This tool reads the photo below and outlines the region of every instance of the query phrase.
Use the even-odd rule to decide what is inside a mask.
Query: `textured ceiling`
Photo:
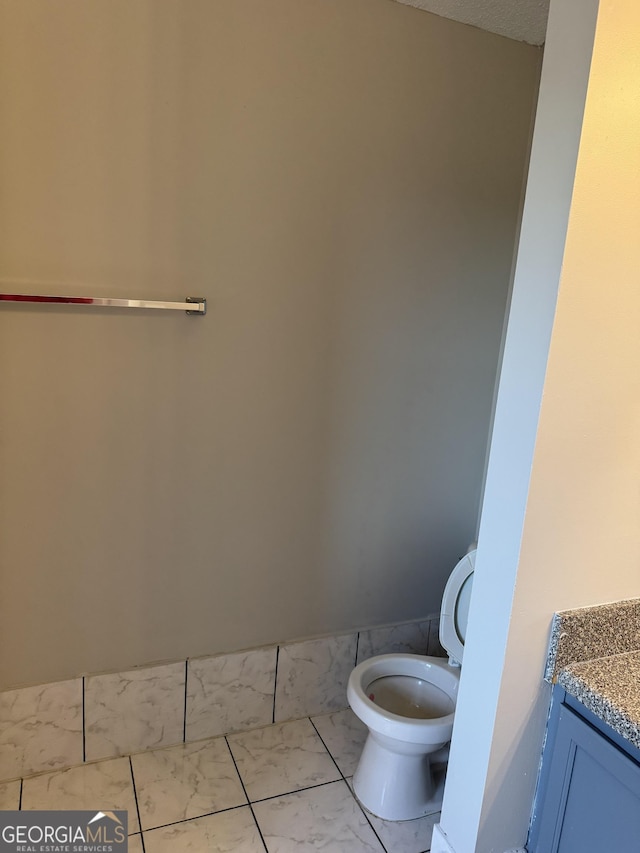
[[[484,29],[507,37],[537,45],[543,44],[545,37],[549,0],[398,0],[398,1],[430,12]]]

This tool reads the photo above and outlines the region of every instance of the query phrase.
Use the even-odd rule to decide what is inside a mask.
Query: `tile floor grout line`
[[[273,709],[272,716],[272,723],[275,724],[276,704],[277,679],[278,673],[279,654],[280,650],[280,645],[277,645],[276,650],[276,657],[274,677]]]
[[[256,817],[253,807],[253,805],[249,797],[243,780],[240,773],[234,756],[226,736],[225,737],[226,745],[233,762],[236,772],[251,812],[253,819],[266,853],[270,853],[263,836],[262,831]],[[275,700],[275,688],[274,690],[274,702]],[[277,657],[276,659],[276,666],[277,664]]]
[[[371,828],[375,836],[381,845],[382,849],[386,853],[388,853],[387,849],[381,839],[371,821],[365,809],[360,803],[357,798],[354,791],[352,789],[345,780],[344,780],[356,804],[364,816],[367,822]]]
[[[227,807],[219,810],[184,818],[168,823],[146,828],[144,831],[148,833],[158,830],[189,823],[200,819],[237,810],[246,807],[249,803],[241,803],[240,805]]]
[[[234,811],[249,806],[266,802],[270,800],[276,799],[334,784],[342,781],[346,782],[346,778],[343,778],[317,784],[252,801],[249,800],[245,790],[245,794],[247,797],[247,803],[243,803],[203,814],[174,821],[168,823],[146,828],[143,832],[149,832],[191,822],[202,818]],[[349,792],[353,795],[350,788]]]
[[[342,780],[346,781],[345,777],[340,768],[336,760],[332,754],[314,723],[312,718],[308,717],[309,720],[312,726],[323,745],[327,752],[331,758],[335,766],[339,773]]]
[[[183,743],[186,743],[186,737],[187,715],[187,709],[188,669],[188,658],[185,662],[185,678],[184,701],[184,706],[183,729]]]
[[[366,812],[357,799],[354,792],[347,782],[347,779],[342,771],[333,755],[327,746],[322,736],[316,727],[310,716],[309,719],[318,736],[332,759],[337,769],[341,776],[342,780],[346,785],[349,791],[368,823],[381,846],[383,851],[387,852],[387,850],[381,839],[370,820]]]
[[[356,665],[357,667],[358,657],[359,647],[360,635],[361,632],[359,630],[356,634],[356,648],[355,652],[354,669]]]
[[[261,798],[251,801],[253,804],[257,804],[266,802],[284,797],[292,796],[294,794],[300,793],[338,783],[345,780],[341,778],[335,779],[325,782],[321,782],[281,793]]]
[[[131,778],[138,821],[139,828],[143,850],[145,851],[144,837],[139,805],[132,760],[131,754],[128,758],[130,769]]]

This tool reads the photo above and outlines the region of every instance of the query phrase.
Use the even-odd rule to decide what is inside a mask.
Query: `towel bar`
[[[189,297],[184,302],[122,299],[118,298],[84,297],[78,297],[43,295],[11,294],[0,293],[0,301],[48,304],[59,304],[86,305],[104,307],[179,310],[185,311],[187,315],[206,315],[206,299]]]

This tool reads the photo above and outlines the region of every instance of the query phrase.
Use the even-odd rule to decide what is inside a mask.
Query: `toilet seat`
[[[467,626],[470,601],[477,548],[468,553],[457,563],[448,580],[444,592],[442,602],[439,629],[439,635],[440,643],[449,655],[449,664],[459,666],[462,662]]]

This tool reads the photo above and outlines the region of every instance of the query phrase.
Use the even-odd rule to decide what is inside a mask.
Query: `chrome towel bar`
[[[184,302],[140,300],[113,298],[89,297],[78,297],[43,295],[11,294],[0,293],[0,302],[15,302],[49,304],[60,304],[83,305],[106,307],[175,310],[180,310],[189,315],[206,315],[206,299],[189,297]]]

